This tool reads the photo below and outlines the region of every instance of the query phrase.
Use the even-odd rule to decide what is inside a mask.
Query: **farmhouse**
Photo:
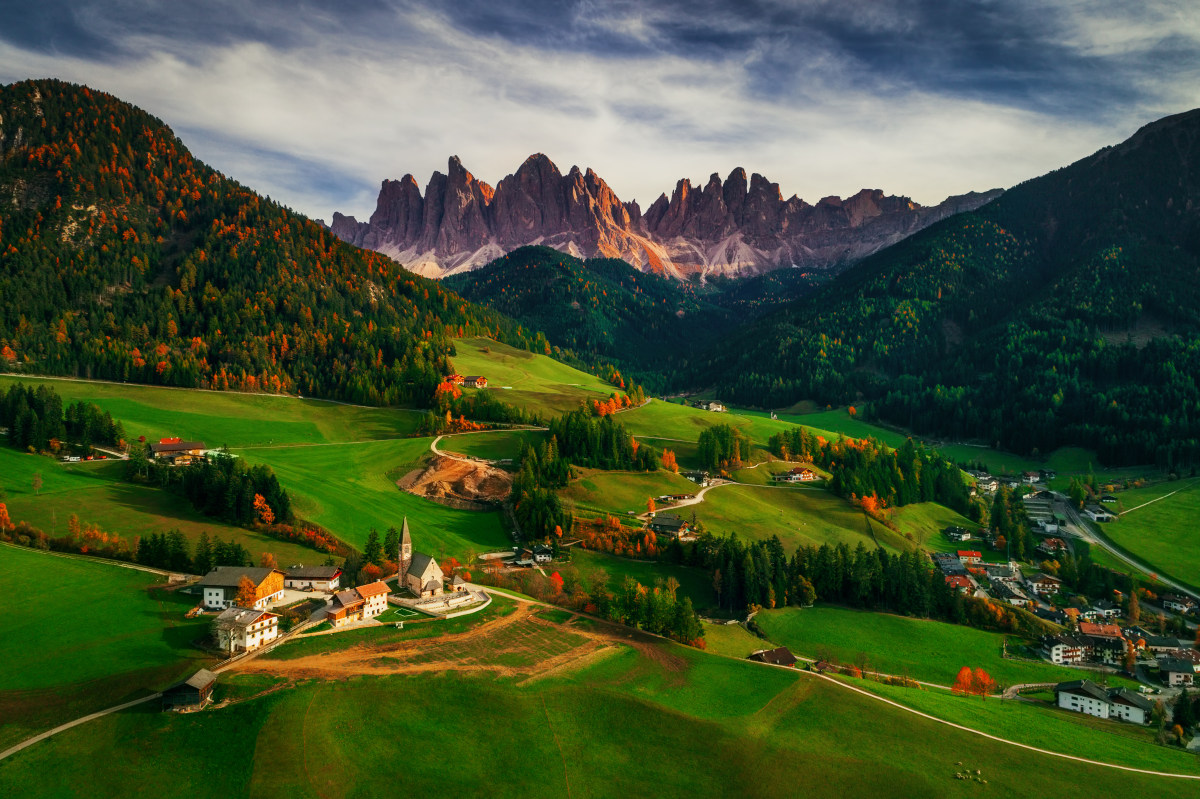
[[[1110,716],[1116,718],[1136,724],[1143,725],[1149,722],[1153,706],[1144,696],[1124,688],[1118,688],[1109,690],[1109,696],[1111,703]]]
[[[965,594],[969,594],[973,592],[976,586],[974,582],[970,577],[962,575],[944,575],[944,581],[959,593]]]
[[[1056,697],[1056,703],[1058,707],[1106,719],[1110,717],[1111,709],[1111,704],[1108,696],[1102,688],[1088,679],[1057,684],[1054,689]]]
[[[163,691],[162,695],[163,711],[171,710],[200,709],[210,702],[217,677],[214,673],[206,669],[201,669],[186,680]]]
[[[1057,705],[1062,708],[1102,718],[1113,718],[1138,724],[1144,724],[1149,722],[1152,706],[1149,701],[1135,692],[1122,688],[1116,688],[1106,691],[1089,680],[1061,683],[1055,686]]]
[[[195,460],[203,459],[206,451],[205,443],[197,441],[184,441],[178,437],[174,438],[162,438],[159,442],[150,444],[149,449],[153,460],[178,465],[188,464]]]
[[[754,661],[789,667],[793,667],[797,664],[797,659],[790,651],[787,647],[777,647],[779,648],[767,650],[758,650],[750,654],[747,658]]]
[[[452,374],[444,377],[443,381],[455,385],[463,385],[465,380],[464,376],[457,374]]]
[[[326,610],[326,619],[332,626],[337,627],[374,618],[387,609],[388,586],[382,580],[358,587],[338,592],[330,605]]]
[[[994,582],[1017,583],[1020,577],[1020,570],[1010,563],[987,563],[982,564],[984,571],[989,579]]]
[[[1012,605],[1018,607],[1027,607],[1030,603],[1029,598],[1017,587],[1008,583],[1000,581],[992,582],[990,591],[993,597],[1007,602]]]
[[[1197,608],[1197,604],[1195,600],[1190,597],[1177,594],[1164,594],[1159,598],[1164,609],[1173,612],[1181,614],[1189,614],[1195,612]]]
[[[1082,622],[1078,625],[1080,634],[1100,639],[1118,640],[1123,641],[1124,635],[1118,626],[1114,624],[1095,623],[1087,622]]]
[[[254,585],[255,593],[253,608],[263,610],[271,603],[283,596],[285,573],[279,570],[267,568],[222,566],[214,569],[205,576],[197,585],[202,591],[204,606],[211,609],[221,609],[234,606],[242,579],[247,578]]]
[[[1042,650],[1050,661],[1057,664],[1071,664],[1083,662],[1089,648],[1088,644],[1077,637],[1065,634],[1045,636],[1042,640]]]
[[[688,523],[675,514],[660,514],[651,519],[648,524],[649,529],[657,534],[667,535],[673,537],[681,537],[685,535],[689,532],[689,527]]]
[[[956,553],[960,562],[964,564],[976,564],[981,562],[982,556],[981,552],[968,550],[960,550]]]
[[[723,404],[717,401],[711,401],[704,404],[702,407],[711,412],[725,412],[726,408]]]
[[[1057,537],[1050,537],[1043,540],[1038,544],[1037,549],[1052,555],[1062,552],[1068,552],[1068,545],[1064,539]]]
[[[313,567],[293,566],[286,571],[284,583],[285,587],[298,590],[305,590],[334,591],[338,590],[342,572],[339,566],[317,566]]]
[[[965,542],[971,538],[970,532],[964,528],[955,526],[944,528],[943,533],[948,540],[956,542]]]
[[[482,389],[487,387],[487,381],[486,377],[477,375],[464,376],[462,386],[469,388],[478,388]]]
[[[1192,686],[1195,682],[1195,668],[1190,661],[1175,657],[1166,656],[1159,658],[1159,665],[1160,677],[1163,683],[1171,687],[1182,686]]]
[[[771,475],[773,482],[786,482],[790,483],[815,481],[818,477],[817,473],[813,470],[806,467],[795,467],[789,471]]]
[[[1096,522],[1107,522],[1112,521],[1115,517],[1106,510],[1098,505],[1088,505],[1084,510],[1083,514],[1090,519]]]
[[[701,486],[708,486],[710,481],[710,474],[706,471],[687,471],[680,474],[686,479]]]
[[[1062,585],[1062,580],[1052,575],[1042,574],[1037,574],[1026,581],[1031,591],[1041,596],[1051,595],[1058,592]]]
[[[234,606],[227,609],[217,616],[214,624],[218,646],[223,650],[233,653],[251,651],[278,638],[278,615],[262,610],[251,609]]]
[[[553,548],[542,544],[534,545],[532,552],[534,563],[548,563],[552,561],[553,557]]]

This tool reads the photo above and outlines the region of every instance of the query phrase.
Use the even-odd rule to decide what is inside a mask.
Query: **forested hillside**
[[[1200,110],[1151,123],[1124,143],[1015,188],[979,211],[954,217],[880,253],[831,283],[747,326],[714,348],[692,377],[695,383],[715,385],[723,398],[760,407],[787,405],[801,398],[840,403],[867,397],[876,415],[922,432],[986,441],[1022,453],[1046,452],[1067,443],[1092,447],[1110,464],[1156,462],[1168,468],[1193,468],[1200,458],[1200,285]]]
[[[477,270],[445,278],[443,283],[470,301],[484,304],[522,323],[527,329],[543,331],[546,338],[539,338],[534,350],[562,356],[576,357],[586,364],[611,363],[644,381],[649,376],[662,376],[685,365],[689,354],[709,343],[728,325],[727,313],[716,307],[695,285],[639,271],[620,259],[595,258],[584,261],[550,248],[529,246],[516,250]]]
[[[320,226],[227,178],[194,158],[164,123],[112,96],[58,81],[31,81],[0,87],[0,369],[217,389],[288,391],[374,404],[427,403],[446,370],[454,336],[487,334],[526,347],[525,337],[500,315],[467,303],[435,282],[412,275],[387,258],[343,244]]]

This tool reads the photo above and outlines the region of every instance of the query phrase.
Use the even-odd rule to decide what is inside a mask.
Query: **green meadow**
[[[913,547],[902,536],[867,518],[860,510],[821,488],[793,486],[776,487],[741,485],[723,485],[707,492],[702,503],[690,507],[707,531],[721,535],[735,533],[745,539],[764,540],[777,535],[788,553],[799,546],[846,543],[853,549],[860,541],[869,547],[879,545],[895,551]]]
[[[54,537],[67,535],[69,516],[76,514],[82,524],[93,524],[110,533],[117,533],[132,544],[133,538],[178,529],[194,544],[202,534],[240,543],[256,558],[263,552],[272,552],[282,564],[315,562],[325,556],[305,547],[271,538],[255,531],[225,524],[194,511],[187,499],[157,488],[124,482],[121,477],[123,466],[118,460],[64,464],[47,457],[25,454],[0,445],[0,484],[8,495],[5,501],[13,521],[25,521]],[[32,485],[33,474],[41,474],[44,486],[35,494]]]
[[[621,472],[590,469],[580,469],[581,477],[572,481],[562,492],[563,496],[574,503],[577,510],[603,514],[610,513],[627,518],[631,510],[637,515],[647,511],[647,500],[652,497],[677,494],[694,494],[701,488],[696,484],[676,474],[661,470],[654,472]],[[690,514],[691,510],[703,507],[703,504],[682,509]],[[706,503],[710,495],[705,495]]]
[[[321,443],[403,437],[415,432],[424,411],[359,407],[326,401],[273,395],[190,390],[97,382],[2,376],[0,386],[21,382],[27,385],[45,384],[60,394],[67,403],[81,400],[94,403],[121,421],[132,440],[143,434],[150,442],[166,436],[201,440],[211,448],[292,443]]]
[[[784,608],[760,612],[754,619],[773,644],[789,647],[795,654],[815,658],[831,658],[840,663],[855,663],[864,656],[870,670],[911,677],[918,680],[950,686],[962,667],[982,668],[1002,686],[1031,682],[1056,682],[1077,679],[1088,674],[1079,670],[1046,663],[1002,658],[1004,635],[937,621],[823,605],[811,608]],[[1015,652],[1025,642],[1008,635],[1009,645]]]
[[[0,749],[79,716],[157,691],[209,660],[190,643],[206,634],[210,619],[186,620],[184,614],[197,600],[149,587],[165,584],[163,577],[94,561],[0,545],[0,581],[11,603],[0,646]]]
[[[0,783],[19,786],[22,797],[72,796],[81,784],[98,798],[149,793],[165,798],[204,795],[313,797],[389,795],[399,785],[415,793],[475,795],[483,784],[495,796],[717,796],[846,795],[874,797],[1069,794],[1085,783],[1093,795],[1191,796],[1195,785],[1081,764],[1065,765],[1042,754],[1010,747],[925,719],[813,677],[715,656],[663,642],[619,647],[608,656],[530,683],[493,675],[449,671],[419,676],[363,677],[340,681],[309,681],[221,709],[192,714],[163,714],[144,707],[105,717],[0,762]],[[954,779],[963,768],[979,769],[988,785]]]
[[[899,532],[925,549],[932,551],[954,551],[966,548],[980,549],[982,542],[973,541],[966,545],[960,542],[952,542],[945,537],[942,530],[951,526],[962,527],[973,532],[979,528],[979,524],[940,504],[930,502],[913,504],[894,509],[891,513],[891,520],[897,527]]]
[[[444,452],[451,452],[491,460],[511,459],[516,461],[525,445],[537,447],[547,440],[548,433],[543,431],[529,430],[514,430],[512,431],[496,431],[460,434],[445,436],[439,444],[439,449]]]
[[[545,356],[518,349],[484,338],[469,338],[454,341],[456,353],[452,359],[455,370],[461,375],[482,375],[488,379],[488,391],[496,391],[501,401],[549,417],[576,409],[582,402],[605,399],[618,389],[590,374],[578,370]],[[477,389],[463,389],[469,392]]]
[[[1193,479],[1161,483],[1149,487],[1124,491],[1119,494],[1124,512],[1117,521],[1099,525],[1100,531],[1115,543],[1163,573],[1194,586],[1200,585],[1200,540],[1196,535],[1196,524],[1200,517],[1200,479]]]
[[[401,491],[395,483],[408,472],[421,466],[429,452],[430,438],[410,439],[332,445],[249,448],[235,451],[250,463],[265,463],[271,467],[292,498],[295,513],[332,531],[339,538],[362,550],[372,526],[382,534],[391,526],[399,527],[407,515],[414,539],[414,548],[439,557],[454,556],[462,560],[470,552],[481,552],[509,546],[509,540],[498,513],[452,509]]]
[[[1200,776],[1200,758],[1183,750],[1157,745],[1152,727],[1143,727],[1113,720],[1103,720],[1083,714],[1058,709],[1049,703],[1041,704],[961,696],[938,690],[914,690],[870,682],[852,681],[855,685],[915,709],[971,728],[1056,752],[1138,768]],[[1182,790],[1196,791],[1196,781],[1177,780],[1174,784]],[[1075,766],[1062,763],[1058,768],[1064,771],[1073,770]],[[1103,791],[1098,795],[1110,795]]]

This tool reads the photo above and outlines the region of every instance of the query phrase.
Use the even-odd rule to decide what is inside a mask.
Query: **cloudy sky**
[[[1152,119],[1200,106],[1200,4],[1194,0],[1002,0],[613,0],[522,0],[283,2],[276,0],[0,0],[0,82],[48,76],[86,83],[143,107],[169,123],[199,157],[241,181],[314,217],[329,219],[334,210],[369,216],[381,180],[412,172],[422,184],[455,153],[476,176],[494,184],[533,152],[545,152],[565,171],[573,164],[594,168],[622,198],[648,204],[683,176],[698,182],[738,166],[762,173],[807,201],[874,187],[929,203],[969,190],[1011,186],[1123,139]]]

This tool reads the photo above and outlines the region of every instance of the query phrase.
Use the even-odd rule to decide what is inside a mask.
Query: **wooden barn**
[[[188,679],[163,691],[162,695],[163,711],[200,709],[210,702],[213,689],[217,679],[217,675],[206,669],[201,669]]]

